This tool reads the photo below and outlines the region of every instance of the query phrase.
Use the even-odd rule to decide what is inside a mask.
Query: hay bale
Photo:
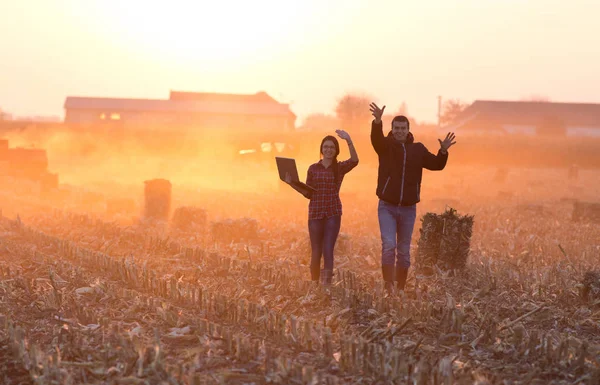
[[[165,221],[168,221],[171,202],[171,193],[172,185],[168,180],[162,179],[155,179],[153,180],[145,181],[145,187],[144,192],[145,196],[144,217],[148,219],[153,219]]]
[[[584,202],[575,201],[572,216],[572,220],[576,222],[590,222],[600,224],[600,203],[596,203]]]
[[[452,269],[463,268],[466,264],[468,257],[473,224],[473,216],[459,216],[454,208],[448,208],[443,214],[427,213],[421,218],[422,224],[420,231],[420,237],[418,241],[417,264],[420,268],[431,268],[434,264],[444,269]]]
[[[39,176],[47,172],[48,166],[48,159],[46,151],[41,149],[16,148],[12,149],[8,149],[7,159],[9,163],[10,170],[13,175],[20,178],[25,178],[34,180],[38,180]]]
[[[207,214],[206,210],[199,208],[182,206],[184,207],[178,207],[174,212],[172,219],[172,226],[176,229],[182,231],[197,231],[205,228],[207,221]]]
[[[589,271],[585,273],[583,280],[583,286],[581,289],[581,295],[584,300],[593,301],[600,301],[600,271]]]
[[[215,222],[212,223],[211,230],[212,236],[215,241],[222,242],[234,242],[254,240],[258,239],[258,222],[252,218],[247,218],[231,219],[229,218],[224,220]]]

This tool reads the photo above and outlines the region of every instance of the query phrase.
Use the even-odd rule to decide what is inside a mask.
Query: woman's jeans
[[[416,204],[411,206],[399,206],[387,203],[384,201],[380,200],[378,206],[378,215],[382,244],[382,265],[399,267],[407,269],[410,267],[410,247],[413,230],[416,218]]]
[[[312,252],[311,259],[311,276],[312,280],[318,280],[320,276],[321,255],[324,259],[324,270],[333,271],[334,248],[340,230],[341,222],[341,216],[337,215],[328,218],[318,219],[309,219],[308,226]]]

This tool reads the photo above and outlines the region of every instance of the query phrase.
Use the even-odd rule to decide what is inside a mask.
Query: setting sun
[[[101,11],[108,27],[112,29],[115,41],[125,40],[128,46],[144,51],[157,59],[163,58],[209,62],[222,62],[228,60],[242,60],[245,65],[255,55],[266,55],[270,51],[277,51],[293,34],[298,32],[299,23],[309,12],[311,2],[285,2],[273,0],[264,0],[251,2],[231,1],[208,2],[182,1],[163,3],[136,0],[119,3],[117,7],[102,6]]]

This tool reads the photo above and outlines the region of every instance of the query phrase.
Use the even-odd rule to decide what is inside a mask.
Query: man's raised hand
[[[448,133],[446,137],[443,141],[439,139],[438,140],[443,151],[447,151],[452,145],[456,144],[456,141],[454,141],[455,137],[454,133]]]
[[[383,114],[385,107],[384,105],[383,108],[379,108],[375,103],[371,103],[370,106],[370,110],[375,119],[376,123],[380,123],[381,122],[381,118]]]

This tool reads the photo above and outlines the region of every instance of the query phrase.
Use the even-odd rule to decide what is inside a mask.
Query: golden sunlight
[[[297,29],[304,16],[309,15],[311,2],[283,2],[275,0],[261,0],[252,2],[234,1],[209,2],[205,1],[172,1],[168,3],[149,2],[140,0],[132,0],[125,2],[119,2],[118,7],[103,6],[103,11],[108,24],[118,33],[117,40],[126,40],[129,46],[144,50],[159,58],[163,57],[214,62],[229,60],[249,59],[267,51],[276,52]]]
[[[600,384],[600,86],[600,50],[597,43],[600,2],[532,0],[380,0],[0,0],[0,48],[5,58],[0,67],[0,384],[310,384],[393,383],[446,384]]]

